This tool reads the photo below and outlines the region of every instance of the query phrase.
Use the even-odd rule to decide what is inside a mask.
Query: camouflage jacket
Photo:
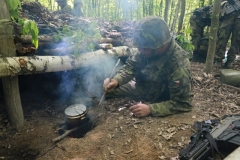
[[[70,13],[71,11],[72,10],[70,5],[68,5],[64,6],[62,9],[61,7],[61,11],[65,12]]]
[[[72,9],[71,14],[77,17],[83,16],[83,13],[80,7],[79,9],[78,7],[76,8],[76,7]]]
[[[135,77],[136,81],[136,85],[142,85],[145,90],[144,97],[146,97],[146,100],[150,102],[150,109],[153,116],[165,116],[177,113],[189,111],[191,110],[192,106],[191,104],[193,95],[192,92],[192,79],[190,73],[190,63],[188,59],[187,54],[173,39],[170,46],[167,52],[160,56],[156,56],[151,59],[147,59],[142,56],[137,50],[128,58],[123,68],[119,70],[117,74],[114,78],[118,81],[120,86],[126,83],[131,80]]]
[[[191,16],[190,21],[196,21],[194,22],[202,28],[206,26],[210,26],[211,24],[211,18],[212,10],[213,6],[211,4],[210,6],[206,6],[201,8],[198,8],[193,11],[193,15]]]
[[[222,2],[221,6],[220,15],[220,19],[225,16],[229,14],[231,14],[240,10],[240,1],[238,0],[232,0],[228,2],[226,1]]]

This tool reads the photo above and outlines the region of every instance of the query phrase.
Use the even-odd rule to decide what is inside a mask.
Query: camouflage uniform
[[[82,1],[83,0],[74,0],[74,7],[72,11],[71,10],[71,14],[77,17],[83,16],[83,13],[81,9],[83,4]]]
[[[71,10],[71,6],[67,4],[66,0],[56,0],[56,1],[61,8],[61,11],[65,12],[70,13],[72,9]],[[63,4],[63,2],[64,2],[64,3]],[[60,5],[60,3],[61,3],[61,4]]]
[[[234,61],[239,50],[240,36],[240,30],[239,32],[240,24],[240,10],[236,10],[239,9],[240,9],[240,3],[238,0],[238,3],[234,4],[226,3],[221,11],[221,22],[220,27],[218,33],[217,49],[215,55],[215,61],[221,63],[222,63],[222,61],[225,57],[226,46],[229,38],[232,33],[231,40],[231,46],[228,52],[227,53],[227,60],[226,64],[225,64],[227,68],[231,68],[231,63]]]
[[[153,116],[165,116],[178,113],[190,111],[192,107],[191,103],[193,95],[192,92],[192,81],[190,73],[190,64],[187,52],[182,49],[175,41],[176,40],[170,38],[170,34],[166,36],[166,33],[169,33],[169,30],[155,23],[161,18],[156,17],[147,17],[139,22],[140,30],[137,26],[134,33],[138,32],[138,36],[133,36],[138,47],[154,49],[162,47],[166,43],[170,42],[170,48],[163,54],[148,58],[144,57],[137,49],[130,49],[131,55],[127,60],[123,67],[119,70],[117,74],[113,79],[117,80],[119,85],[113,92],[106,94],[107,98],[128,97],[148,101],[151,112]],[[135,86],[128,82],[135,78]],[[162,34],[163,39],[158,39],[157,34]],[[148,41],[141,40],[146,38]],[[167,26],[163,20],[162,20],[167,28]],[[146,32],[152,32],[149,34]]]
[[[198,54],[200,48],[200,44],[201,40],[204,35],[204,29],[206,26],[210,26],[211,22],[211,19],[212,5],[210,6],[208,6],[200,8],[194,10],[193,15],[191,15],[190,20],[190,26],[192,31],[191,36],[192,45],[194,46],[193,56],[193,60],[196,60],[200,58],[200,57],[203,58]],[[206,54],[202,56],[205,58]]]
[[[61,11],[65,12],[70,13],[72,9],[70,5],[67,4],[67,5],[62,8],[61,7]]]

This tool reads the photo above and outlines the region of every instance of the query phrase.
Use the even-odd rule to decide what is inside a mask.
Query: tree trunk
[[[116,47],[112,49],[104,51],[105,50],[98,50],[93,52],[89,52],[81,54],[80,56],[76,58],[72,56],[36,56],[14,57],[8,57],[0,58],[0,77],[13,76],[20,75],[35,74],[40,73],[53,72],[69,70],[75,69],[81,67],[90,66],[88,65],[94,64],[94,62],[103,60],[108,57],[106,56],[119,57],[127,57],[129,56],[131,52],[129,52],[130,48],[129,48],[125,46],[120,46],[122,47]],[[137,49],[130,49],[132,50],[136,50]]]
[[[199,0],[199,7],[203,7],[204,5],[205,0]]]
[[[142,6],[143,14],[142,12],[143,16],[144,18],[146,15],[146,8],[145,10],[146,6],[145,0],[142,0]]]
[[[183,21],[185,13],[186,1],[187,0],[181,0],[181,12],[179,18],[178,28],[178,32],[180,32],[182,29]]]
[[[177,5],[175,11],[175,13],[173,21],[171,28],[171,30],[174,34],[175,33],[176,23],[178,16],[179,9],[180,5],[180,0],[178,0]]]
[[[212,5],[212,0],[209,0],[208,3],[208,5]]]
[[[217,0],[214,0],[213,11],[212,15],[210,31],[209,36],[209,45],[208,50],[207,57],[204,70],[203,71],[207,73],[207,74],[211,72],[213,64],[216,47],[216,44],[217,34],[219,22],[219,15],[220,11],[221,1]]]
[[[171,0],[173,1],[169,0],[171,1],[170,7],[169,7],[171,12],[170,13],[169,19],[168,22],[169,29],[171,29],[171,27],[170,27],[172,23],[171,24],[172,20],[173,16],[174,17],[173,13],[174,15],[175,3],[177,1]]]
[[[169,9],[171,1],[172,0],[166,0],[165,3],[166,4],[164,12],[164,19],[167,24],[168,24],[168,19]]]
[[[11,123],[13,127],[19,128],[19,127],[23,126],[24,122],[24,118],[22,108],[19,90],[18,79],[17,75],[12,77],[6,77],[2,78],[3,87],[6,104],[7,109],[10,122]],[[0,33],[0,52],[4,57],[8,56],[9,57],[16,56],[16,52],[14,43],[13,34],[13,27],[9,25],[7,27],[1,26]],[[0,3],[0,20],[2,19],[6,19],[10,20],[10,17],[6,2],[5,0],[1,0]]]
[[[149,15],[153,15],[154,11],[154,4],[153,0],[150,0],[149,3],[149,8],[148,6],[149,10],[148,8],[149,12]]]
[[[162,17],[163,4],[163,0],[161,0],[159,4],[159,16]]]

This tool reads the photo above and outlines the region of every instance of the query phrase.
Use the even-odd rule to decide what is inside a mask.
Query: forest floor
[[[240,91],[222,84],[219,80],[217,70],[214,69],[211,75],[202,75],[203,63],[191,62],[192,71],[192,75],[194,82],[194,90],[193,111],[166,117],[154,117],[138,118],[131,115],[127,108],[131,105],[134,101],[126,99],[114,99],[106,101],[102,104],[102,107],[98,107],[98,101],[94,100],[86,106],[89,108],[89,113],[94,122],[90,130],[80,138],[75,138],[68,136],[56,143],[51,142],[53,139],[59,136],[58,129],[60,124],[64,122],[64,110],[70,105],[59,101],[55,101],[52,97],[48,97],[43,95],[37,95],[37,93],[28,92],[21,95],[22,102],[25,118],[25,126],[17,130],[12,128],[8,120],[6,110],[3,103],[0,107],[0,160],[72,160],[104,160],[108,159],[125,160],[167,159],[176,160],[180,149],[184,148],[190,141],[190,136],[195,132],[192,128],[193,122],[219,118],[224,115],[240,113]],[[126,108],[119,111],[122,106]]]

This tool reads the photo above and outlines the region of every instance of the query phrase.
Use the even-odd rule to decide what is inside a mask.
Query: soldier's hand
[[[114,79],[111,79],[111,80],[108,78],[107,77],[104,81],[103,87],[105,92],[109,92],[113,91],[114,88],[118,85],[118,81]]]
[[[150,107],[148,105],[140,103],[137,104],[132,106],[128,109],[136,116],[139,117],[144,117],[150,115],[151,113]]]

